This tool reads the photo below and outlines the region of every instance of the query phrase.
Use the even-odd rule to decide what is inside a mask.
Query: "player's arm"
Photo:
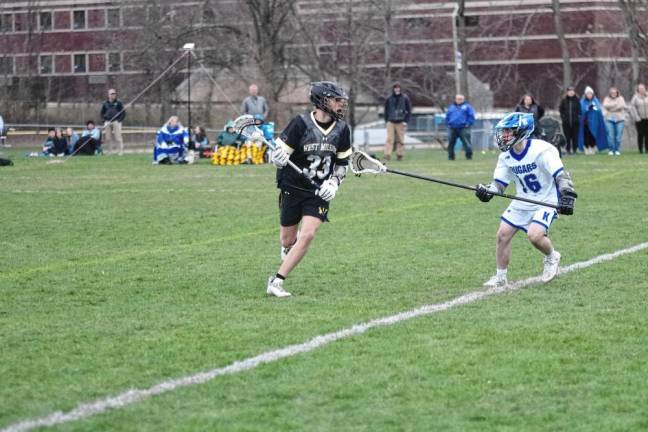
[[[578,196],[574,188],[573,182],[570,173],[566,172],[557,150],[553,147],[543,153],[542,158],[542,162],[547,170],[551,172],[559,192],[558,210],[559,214],[572,215],[574,211],[575,200]]]
[[[323,182],[319,190],[318,194],[323,200],[330,201],[334,198],[339,187],[346,177],[349,161],[352,151],[350,134],[350,130],[347,126],[342,133],[341,138],[332,168],[331,176]]]
[[[504,163],[501,158],[498,158],[498,162],[493,175],[493,181],[488,184],[480,184],[476,185],[476,192],[475,194],[480,201],[487,202],[493,198],[493,193],[503,193],[508,186],[511,180],[511,174],[509,169]]]

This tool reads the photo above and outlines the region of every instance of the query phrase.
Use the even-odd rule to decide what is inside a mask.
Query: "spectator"
[[[626,104],[624,98],[620,94],[619,90],[615,87],[610,87],[608,96],[605,97],[603,101],[603,108],[607,133],[609,149],[608,155],[620,155],[620,148],[623,134],[626,110]]]
[[[536,102],[532,95],[528,94],[523,95],[523,96],[518,104],[514,110],[515,112],[532,113],[534,117],[534,122],[535,128],[533,132],[532,137],[538,137],[538,127],[539,121],[544,115],[544,108]]]
[[[475,113],[473,108],[469,103],[465,101],[465,96],[458,93],[455,97],[455,102],[448,107],[445,116],[445,121],[448,131],[448,156],[449,160],[455,160],[455,144],[457,139],[461,140],[465,154],[467,160],[471,160],[473,152],[471,142],[471,127],[475,121]]]
[[[185,157],[186,151],[186,147],[189,142],[189,134],[179,121],[178,116],[172,116],[162,128],[157,133],[156,142],[153,157],[153,164],[161,164],[186,163]]]
[[[244,99],[241,106],[241,114],[245,114],[256,115],[258,114],[263,115],[264,118],[267,118],[269,113],[269,107],[264,97],[258,95],[258,87],[255,83],[249,86],[249,96]]]
[[[213,150],[216,151],[218,147],[229,146],[239,147],[242,143],[242,141],[239,134],[235,132],[234,126],[234,122],[230,120],[225,124],[223,132],[222,130],[217,137],[216,148]]]
[[[208,157],[205,152],[211,153],[210,143],[204,128],[198,126],[194,128],[194,131],[191,138],[189,143],[189,147],[190,151],[195,151],[198,153],[198,157]]]
[[[71,154],[75,152],[74,151],[76,147],[76,145],[80,139],[80,137],[76,132],[75,133],[71,127],[68,127],[64,132],[64,136],[67,141],[67,154]]]
[[[565,97],[562,100],[559,107],[563,130],[566,141],[565,150],[567,154],[575,154],[577,149],[579,125],[580,119],[580,105],[578,96],[576,94],[573,86],[569,86],[566,91]]]
[[[117,99],[117,93],[115,89],[110,89],[108,92],[108,99],[103,104],[101,110],[101,117],[104,122],[105,139],[109,144],[109,150],[112,155],[113,153],[113,141],[116,141],[119,146],[119,156],[123,155],[124,148],[122,134],[122,123],[126,115],[122,102]]]
[[[389,161],[395,146],[396,148],[397,160],[401,161],[404,155],[405,143],[405,130],[410,119],[411,115],[411,105],[409,97],[401,92],[401,85],[397,82],[392,85],[392,94],[386,99],[384,107],[384,119],[386,123],[386,140],[384,152],[384,160]]]
[[[55,152],[56,130],[55,128],[49,128],[48,131],[47,136],[42,144],[42,151],[41,156],[55,156]]]
[[[581,116],[579,126],[579,137],[578,142],[579,150],[583,151],[587,155],[591,155],[596,154],[598,150],[603,150],[608,147],[605,124],[599,99],[596,97],[592,88],[588,86],[585,90],[583,97],[581,99]]]
[[[648,152],[648,96],[645,84],[638,84],[637,90],[630,103],[631,114],[636,126],[639,152],[641,153]]]
[[[94,121],[88,120],[86,123],[86,127],[82,133],[80,138],[75,147],[74,152],[79,155],[93,156],[94,155],[101,152],[101,134],[100,130],[96,128]]]

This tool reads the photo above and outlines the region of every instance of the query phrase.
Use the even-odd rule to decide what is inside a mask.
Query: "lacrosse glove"
[[[494,187],[490,184],[486,185],[482,184],[475,185],[477,190],[476,190],[475,194],[480,201],[484,202],[488,202],[492,199],[494,195],[492,194]]]
[[[281,146],[277,146],[272,153],[271,161],[277,168],[281,168],[285,167],[288,163],[290,156]]]
[[[564,191],[561,196],[559,200],[558,207],[558,213],[565,215],[573,215],[574,209],[575,199],[579,196],[573,191]]]
[[[324,181],[320,187],[317,193],[324,201],[330,202],[335,196],[339,186],[336,180],[332,179],[327,179],[329,180]]]

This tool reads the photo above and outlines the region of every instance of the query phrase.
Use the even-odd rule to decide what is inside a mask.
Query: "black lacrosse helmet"
[[[330,115],[336,119],[343,119],[347,113],[348,107],[348,100],[349,98],[345,90],[335,82],[328,81],[312,82],[310,89],[310,99],[314,106]],[[335,111],[331,108],[330,99],[337,100],[344,102],[339,110]]]

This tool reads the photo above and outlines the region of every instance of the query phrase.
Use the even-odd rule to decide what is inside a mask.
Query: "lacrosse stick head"
[[[351,155],[350,162],[351,168],[354,174],[358,174],[371,173],[377,174],[387,172],[387,168],[381,162],[370,156],[366,153],[361,151],[356,151]]]
[[[241,136],[250,141],[262,143],[267,145],[269,144],[265,138],[262,131],[258,127],[260,120],[251,115],[247,114],[238,117],[234,121],[234,128]]]

